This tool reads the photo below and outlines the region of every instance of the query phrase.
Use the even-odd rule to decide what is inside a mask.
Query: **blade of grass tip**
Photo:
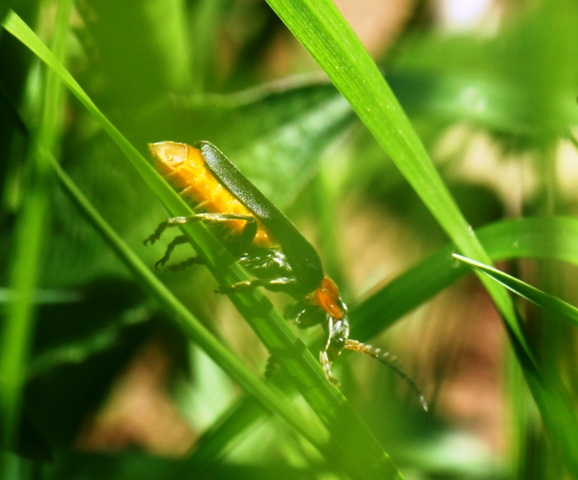
[[[512,276],[493,267],[481,263],[454,253],[453,257],[467,265],[472,269],[480,271],[495,281],[501,284],[514,293],[551,312],[558,315],[565,320],[578,327],[578,309],[570,304],[553,295],[548,294]]]
[[[429,158],[421,142],[378,68],[351,28],[330,0],[267,0],[273,9],[324,70],[338,89],[348,100],[360,118],[391,158],[439,223],[462,253],[486,263],[491,263],[489,258],[460,211]],[[533,356],[524,337],[510,299],[502,288],[482,275],[481,280],[493,299],[509,328],[516,337],[529,361],[534,362]]]
[[[273,309],[270,303],[260,290],[252,290],[229,297],[270,351],[290,374],[301,393],[331,433],[331,441],[336,443],[329,451],[353,476],[371,478],[401,478],[401,475],[387,454],[338,389],[328,383],[318,362],[292,332],[280,314]],[[35,34],[15,13],[11,12],[4,22],[4,27],[30,49],[43,61],[58,73],[63,81],[123,151],[143,178],[156,193],[173,216],[192,214],[188,206],[156,172],[153,168],[101,112],[70,74],[52,54]],[[246,279],[246,274],[225,249],[201,223],[186,224],[182,229],[195,248],[206,257],[207,266],[220,283],[229,284]]]
[[[3,420],[1,441],[3,449],[14,447],[17,432],[22,388],[24,383],[30,338],[32,333],[35,308],[36,287],[39,279],[48,216],[49,193],[51,185],[49,167],[38,154],[38,149],[34,146],[28,150],[27,163],[30,167],[31,175],[15,230],[13,259],[9,281],[10,289],[14,294],[14,299],[8,303],[6,320],[3,325],[0,347],[0,365],[2,414]],[[51,150],[56,143],[61,124],[61,118],[55,113],[62,110],[63,97],[62,86],[56,74],[47,68],[45,89],[34,106],[42,117],[38,128],[38,136],[45,148]],[[60,1],[57,11],[53,43],[54,54],[59,58],[64,58],[71,10],[71,0]],[[3,463],[2,469],[11,467]]]

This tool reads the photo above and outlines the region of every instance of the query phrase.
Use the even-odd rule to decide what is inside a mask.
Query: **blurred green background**
[[[207,139],[218,146],[317,246],[329,275],[338,282],[351,311],[352,337],[392,351],[423,390],[430,405],[429,422],[405,384],[384,366],[360,355],[346,353],[334,364],[343,394],[406,479],[515,479],[578,478],[575,406],[578,386],[575,325],[554,307],[513,297],[525,337],[538,366],[536,376],[556,389],[529,393],[519,363],[519,351],[480,282],[452,257],[449,238],[420,199],[426,193],[410,185],[298,40],[263,0],[1,1],[0,12],[6,23],[11,9],[47,44],[96,105],[138,151],[148,158],[147,143],[168,140],[189,143]],[[178,322],[150,295],[57,182],[39,152],[50,152],[103,218],[150,269],[163,254],[166,241],[145,248],[143,241],[169,214],[98,121],[21,42],[5,29],[0,35],[1,247],[0,264],[0,386],[3,478],[66,479],[296,478],[337,479],[357,476],[326,452],[319,451],[285,423],[261,408],[191,340]],[[460,210],[500,269],[571,304],[576,304],[578,169],[576,125],[578,121],[578,3],[567,0],[420,1],[340,0],[336,4],[377,63]],[[269,353],[226,298],[212,293],[218,284],[204,267],[178,273],[156,272],[164,284],[256,377],[263,374]],[[305,424],[314,415],[281,371],[276,387]],[[321,332],[294,331],[317,352]],[[186,259],[193,251],[183,246],[173,260]],[[276,294],[270,296],[281,310],[288,297]],[[353,85],[352,92],[364,95],[364,85]],[[558,417],[559,397],[567,410]]]

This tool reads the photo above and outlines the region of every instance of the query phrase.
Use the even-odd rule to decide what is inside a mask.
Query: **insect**
[[[241,173],[216,146],[206,141],[199,142],[193,147],[186,144],[167,141],[148,145],[157,164],[157,168],[174,187],[181,189],[180,194],[194,202],[195,214],[191,216],[173,217],[159,224],[155,232],[146,239],[144,244],[155,243],[167,228],[197,221],[220,225],[222,240],[228,249],[255,278],[251,280],[219,288],[219,293],[233,293],[257,287],[288,293],[296,302],[285,310],[286,316],[295,321],[299,328],[308,328],[318,324],[325,330],[325,340],[319,356],[326,378],[334,384],[338,384],[331,371],[332,362],[346,349],[364,353],[388,365],[416,391],[426,412],[427,407],[423,396],[414,383],[393,361],[378,349],[349,338],[349,325],[346,306],[335,283],[325,274],[317,251],[286,216],[279,210]],[[155,264],[156,268],[166,265],[175,246],[187,242],[182,234],[171,241],[164,256]],[[183,263],[187,266],[203,262],[198,256]]]

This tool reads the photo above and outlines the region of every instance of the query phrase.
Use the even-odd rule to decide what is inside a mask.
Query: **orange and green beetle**
[[[241,265],[254,276],[253,280],[220,287],[219,292],[238,292],[248,288],[261,287],[290,294],[297,302],[286,309],[286,316],[294,320],[301,329],[321,324],[327,337],[319,355],[326,377],[333,383],[337,383],[331,372],[332,363],[344,349],[362,352],[388,365],[418,392],[422,404],[427,411],[423,397],[413,382],[380,350],[349,338],[349,324],[346,306],[335,283],[325,274],[317,251],[286,216],[259,191],[215,145],[203,140],[193,147],[183,143],[165,142],[150,144],[149,148],[157,163],[157,168],[174,187],[182,189],[181,194],[193,201],[196,213],[192,216],[171,218],[161,223],[153,234],[146,239],[145,243],[155,243],[166,228],[196,221],[221,224],[225,232],[221,239]],[[187,242],[184,236],[178,236],[170,243],[164,256],[156,264],[157,268],[167,262],[173,249],[179,244]],[[203,262],[196,256],[185,263],[192,264]]]

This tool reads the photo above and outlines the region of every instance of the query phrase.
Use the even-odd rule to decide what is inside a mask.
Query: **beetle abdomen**
[[[253,213],[226,188],[218,181],[207,167],[201,151],[184,143],[166,141],[148,145],[157,163],[157,169],[174,187],[183,189],[181,194],[196,204],[204,211],[210,213],[235,214],[254,217]],[[270,233],[262,223],[257,219],[258,228],[252,245],[265,248],[273,246]],[[234,234],[239,235],[245,227],[247,221],[241,220],[229,220],[223,224]]]

